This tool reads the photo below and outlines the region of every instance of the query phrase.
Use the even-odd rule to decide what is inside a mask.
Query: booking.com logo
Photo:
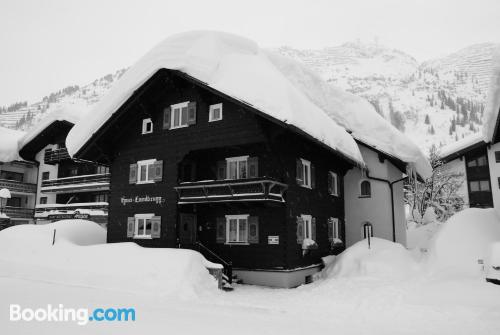
[[[60,303],[56,308],[49,303],[46,308],[39,308],[35,309],[29,308],[21,308],[21,306],[17,304],[10,304],[10,321],[26,321],[49,322],[75,322],[79,325],[86,325],[89,321],[104,322],[120,322],[135,321],[136,317],[135,308],[95,308],[92,311],[86,308],[66,308]]]

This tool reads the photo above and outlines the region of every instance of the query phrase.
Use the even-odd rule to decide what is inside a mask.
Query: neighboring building
[[[33,223],[33,218],[36,192],[37,172],[37,168],[36,164],[22,160],[18,155],[18,140],[25,134],[22,132],[0,127],[0,158],[0,189],[7,188],[10,192],[11,198],[7,200],[6,207],[0,210],[8,219],[3,218],[5,225],[0,224],[2,226]]]
[[[290,69],[279,57],[265,54],[253,42],[232,35],[219,33],[186,33],[168,39],[128,70],[96,107],[95,118],[82,120],[70,132],[65,143],[74,159],[110,163],[111,178],[108,233],[107,242],[133,241],[145,247],[180,247],[200,250],[208,259],[224,264],[227,275],[233,270],[244,283],[291,287],[307,282],[321,267],[321,257],[344,250],[349,215],[371,235],[373,231],[365,220],[372,215],[356,217],[346,211],[360,211],[349,203],[357,191],[350,185],[359,185],[362,179],[349,171],[366,171],[365,157],[376,151],[380,169],[370,162],[368,166],[371,177],[398,179],[411,163],[403,161],[395,173],[388,161],[394,158],[377,149],[363,148],[361,152],[355,140],[335,118],[328,115],[301,86],[284,73],[306,72],[305,68]],[[384,198],[369,206],[367,210],[380,210],[390,199],[386,190],[379,192]],[[393,129],[383,122],[389,142],[395,140]],[[417,158],[416,167],[427,168],[425,159]],[[350,241],[360,240],[364,237],[358,230]],[[374,185],[371,194],[377,198],[378,186]],[[380,229],[379,233],[391,239],[391,234]],[[377,113],[363,104],[364,112]],[[356,125],[354,121],[345,119],[345,123]],[[405,144],[410,153],[416,149]],[[395,192],[395,196],[402,198],[402,193]]]
[[[39,165],[35,215],[36,223],[48,223],[63,219],[78,218],[88,219],[105,226],[107,222],[107,216],[109,185],[109,169],[105,166],[86,161],[84,162],[71,160],[65,146],[65,140],[69,131],[82,115],[79,111],[60,110],[49,114],[43,119],[20,140],[20,156],[27,160],[36,161]]]
[[[489,208],[493,207],[500,211],[500,48],[493,60],[493,72],[490,84],[490,89],[485,110],[484,127],[482,131],[440,149],[441,160],[446,164],[444,166],[451,171],[461,173],[464,177],[463,189],[460,191],[463,195],[464,201],[469,207]]]

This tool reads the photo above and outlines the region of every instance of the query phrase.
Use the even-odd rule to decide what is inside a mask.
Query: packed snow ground
[[[241,334],[438,334],[498,334],[500,327],[500,286],[486,283],[478,268],[463,272],[449,271],[437,261],[427,259],[417,252],[408,251],[395,243],[374,238],[369,249],[366,241],[361,241],[335,259],[329,258],[330,262],[314,283],[294,289],[275,289],[238,284],[233,292],[224,292],[207,288],[189,295],[177,294],[167,287],[181,276],[191,288],[201,285],[190,272],[182,272],[185,266],[169,272],[170,279],[156,277],[145,268],[135,269],[137,259],[146,255],[139,246],[134,249],[135,257],[127,250],[129,242],[108,247],[101,244],[103,236],[101,228],[84,221],[85,229],[76,221],[63,223],[77,228],[61,232],[60,239],[63,255],[49,255],[45,239],[53,227],[30,227],[33,231],[28,233],[21,227],[22,237],[13,228],[0,232],[0,334],[139,334],[162,331],[175,334],[216,334],[237,332]],[[138,318],[135,322],[90,322],[85,326],[79,326],[75,323],[25,322],[9,322],[9,303],[34,308],[62,304],[67,307],[134,307]],[[463,248],[483,253],[478,246],[488,234],[491,239],[500,239],[494,227],[500,224],[495,213],[487,210],[468,210],[461,213],[440,228],[430,245],[441,248],[452,247],[461,238],[459,232],[469,233],[470,237]],[[110,268],[100,271],[112,279],[118,267],[123,284],[118,289],[95,281],[91,287],[72,279],[93,273],[92,262],[84,263],[84,255],[100,264],[99,257],[106,261]],[[58,281],[55,274],[50,278],[43,269],[52,266],[52,273],[60,274],[60,265],[67,266],[68,262],[73,262],[72,269],[74,276]],[[159,271],[175,261],[172,255],[163,255],[163,260],[155,258],[148,264]],[[143,289],[134,276],[139,271],[145,283],[156,282],[159,291],[166,290],[172,294],[160,294],[154,290]],[[117,247],[125,252],[121,255],[113,254],[112,250]],[[450,255],[436,252],[437,259],[445,259]],[[478,221],[470,221],[470,217],[477,217],[482,223],[477,225]],[[193,267],[198,269],[202,263],[195,261]],[[78,258],[73,258],[77,250],[83,255]],[[92,234],[83,234],[81,229],[87,230]],[[470,270],[469,263],[461,269]],[[35,229],[45,229],[40,235]],[[26,247],[25,240],[33,241]],[[16,244],[24,244],[24,249]]]

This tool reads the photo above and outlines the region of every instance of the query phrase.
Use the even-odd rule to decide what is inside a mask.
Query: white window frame
[[[149,165],[151,165],[155,163],[157,159],[149,159],[147,160],[142,160],[137,162],[137,180],[136,184],[147,184],[154,183],[154,179],[149,179]],[[141,168],[142,166],[146,166],[146,178],[145,180],[141,180]]]
[[[365,236],[365,224],[369,224],[370,230],[369,228],[370,238],[373,238],[374,236],[373,229],[373,224],[370,222],[363,222],[361,225],[361,238],[366,240],[367,236]]]
[[[301,162],[302,162],[303,176],[303,180],[301,186],[307,188],[312,189],[311,178],[311,162],[307,160],[300,158]]]
[[[209,122],[214,122],[219,121],[223,119],[223,104],[221,103],[217,103],[219,104],[214,104],[209,106]],[[215,109],[219,109],[220,111],[220,117],[215,119],[213,113]]]
[[[225,216],[226,220],[226,244],[248,245],[249,225],[249,214],[242,214],[238,215],[227,215]],[[239,241],[239,231],[240,227],[239,224],[242,219],[246,219],[246,237],[244,241]],[[230,220],[235,220],[233,219],[237,220],[236,231],[236,235],[237,241],[230,241]]]
[[[226,179],[231,180],[243,179],[240,175],[240,162],[245,162],[246,166],[246,178],[248,178],[249,169],[248,168],[248,162],[249,156],[247,155],[248,156],[244,156],[232,157],[226,158]],[[237,162],[236,178],[232,179],[231,177],[230,179],[230,163],[233,162]]]
[[[139,229],[139,220],[147,220],[147,219],[151,220],[155,215],[154,213],[146,213],[142,214],[135,214],[134,217],[134,239],[152,239],[152,237],[151,232],[149,235],[144,234],[146,233],[139,234],[138,227]],[[144,233],[145,231],[145,226],[146,222],[144,222]],[[152,233],[152,224],[151,226],[151,231]]]
[[[185,101],[187,102],[178,103],[170,106],[171,108],[171,118],[170,129],[175,129],[188,127],[189,126],[187,123],[188,115],[186,115],[186,120],[186,124],[182,125],[182,108],[186,108],[186,114],[188,113],[188,108],[189,101]],[[175,118],[175,110],[179,110],[179,123],[176,127],[174,122]]]
[[[305,214],[301,214],[301,217],[304,223],[304,238],[307,239],[312,239],[312,215]]]
[[[337,218],[331,217],[330,219],[332,223],[332,236],[333,240],[338,239],[340,239],[339,228],[339,219]]]
[[[329,172],[329,178],[333,178],[335,181],[335,186],[332,192],[334,193],[329,193],[334,196],[339,196],[338,176],[337,173],[330,171]]]
[[[153,131],[153,121],[151,121],[151,118],[147,118],[142,120],[142,135],[149,134],[151,134]],[[148,124],[151,124],[151,129],[149,132],[148,129]]]

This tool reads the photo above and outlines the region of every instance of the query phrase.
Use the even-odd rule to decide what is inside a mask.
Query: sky
[[[299,48],[319,48],[338,45],[352,40],[373,41],[377,39],[381,44],[404,51],[420,61],[443,56],[472,44],[486,42],[500,42],[500,0],[300,0],[249,0],[245,1],[231,0],[143,0],[139,1],[119,0],[0,0],[0,106],[26,100],[31,103],[39,101],[42,97],[69,85],[84,85],[107,74],[131,65],[147,51],[169,35],[190,30],[216,30],[230,32],[251,38],[264,47],[289,46]]]

